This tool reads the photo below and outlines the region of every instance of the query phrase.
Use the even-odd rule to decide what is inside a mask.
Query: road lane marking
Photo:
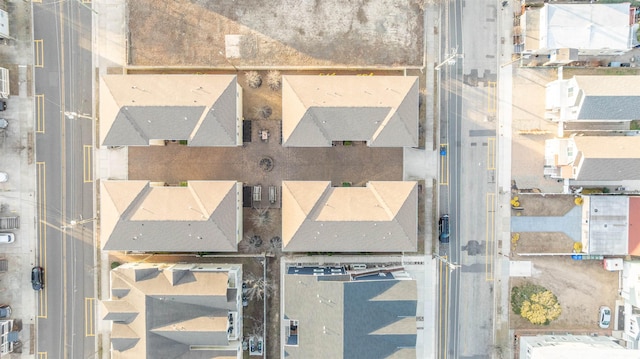
[[[496,141],[495,137],[489,137],[488,139],[487,154],[488,158],[487,159],[488,166],[487,164],[489,170],[494,170],[496,169],[495,165],[496,165],[495,141]]]
[[[93,182],[92,171],[92,146],[90,145],[84,145],[83,154],[83,180],[86,184],[87,183]]]
[[[44,66],[44,59],[43,40],[41,39],[37,39],[39,40],[34,40],[34,66],[36,67],[43,68]]]
[[[48,356],[47,352],[38,352],[38,359],[47,359]]]
[[[444,324],[445,328],[444,345],[445,346],[444,351],[444,358],[447,359],[448,349],[448,343],[449,311],[449,280],[450,270],[449,266],[445,263],[443,263],[445,276],[445,312],[444,310],[445,318]],[[447,256],[444,256],[445,260],[449,260]]]
[[[38,222],[37,231],[39,258],[37,264],[46,269],[46,256],[47,234],[47,215],[46,210],[47,206],[46,201],[46,166],[45,162],[36,162],[37,182],[38,193],[37,204]],[[37,318],[47,318],[47,293],[45,289],[38,292],[38,300],[39,304]],[[45,270],[45,285],[47,284]]]
[[[494,281],[494,253],[495,231],[495,193],[486,193],[486,222],[485,245],[485,258],[486,256],[485,269],[486,281]]]
[[[36,133],[45,133],[44,108],[45,101],[44,100],[44,94],[34,96],[36,97]]]
[[[449,169],[448,144],[440,144],[446,148],[447,154],[443,156],[444,155],[440,155],[441,162],[440,169],[440,185],[448,185],[449,175]]]
[[[95,336],[95,298],[85,297],[85,336]]]
[[[438,334],[439,332],[438,339],[438,349],[437,353],[442,353],[442,342],[444,338],[442,330],[442,316],[443,318],[442,311],[443,301],[442,288],[443,284],[442,279],[442,262],[438,260],[438,270],[439,274],[438,289]]]
[[[488,83],[487,102],[487,111],[491,114],[497,113],[496,112],[496,102],[497,98],[496,89],[496,82],[489,81]]]

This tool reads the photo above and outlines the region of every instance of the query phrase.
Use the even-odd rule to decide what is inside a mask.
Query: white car
[[[0,244],[9,244],[14,242],[15,241],[15,237],[14,233],[0,233]]]
[[[605,306],[601,306],[599,312],[599,324],[600,328],[606,329],[609,327],[611,319],[611,310],[609,307]]]
[[[5,172],[0,172],[0,183],[7,182],[8,180],[8,174]]]

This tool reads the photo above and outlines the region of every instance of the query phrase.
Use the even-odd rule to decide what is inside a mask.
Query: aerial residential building
[[[364,187],[332,187],[330,181],[284,181],[282,185],[282,236],[283,250],[293,252],[412,252],[417,250],[417,207],[418,200],[417,183],[409,181],[371,181]]]
[[[640,349],[640,262],[633,260],[633,261],[623,261],[622,280],[622,288],[620,295],[624,300],[624,314],[623,318],[624,324],[624,329],[622,337],[627,342],[627,347],[635,349]]]
[[[101,319],[111,321],[111,359],[125,359],[164,358],[168,359],[233,358],[242,358],[242,314],[241,293],[242,265],[194,264],[170,264],[128,263],[111,270],[111,298],[101,302]]]
[[[608,358],[625,359],[638,358],[638,351],[626,349],[620,345],[616,343],[614,338],[606,336],[599,336],[577,335],[566,334],[564,335],[553,335],[521,336],[519,358],[522,359],[595,359]]]
[[[575,76],[570,79],[560,79],[550,82],[546,87],[545,118],[555,121],[568,122],[602,122],[606,123],[613,122],[630,121],[640,118],[637,110],[640,105],[640,76]]]
[[[282,128],[283,146],[300,147],[331,147],[334,141],[365,141],[369,147],[418,147],[418,117],[419,97],[418,78],[411,76],[283,76],[283,101]]]
[[[147,181],[100,181],[100,234],[103,250],[154,252],[235,252],[242,235],[242,184],[234,181],[188,181],[185,186],[167,186]]]
[[[582,251],[588,255],[640,256],[640,197],[619,195],[592,195],[590,196],[583,196],[581,229],[582,237]]]
[[[558,179],[568,179],[594,185],[601,184],[609,184],[619,186],[624,182],[629,183],[640,180],[640,136],[574,136],[567,138],[558,138],[546,140],[545,145],[545,158],[544,175]]]
[[[524,54],[536,54],[547,55],[558,49],[568,48],[577,49],[580,55],[618,55],[630,50],[635,44],[635,31],[637,27],[633,20],[634,9],[630,8],[630,3],[610,4],[554,4],[546,3],[541,7],[527,7],[521,20],[524,42],[520,48]]]
[[[417,283],[400,268],[366,270],[349,272],[343,267],[307,267],[295,265],[288,265],[282,282],[281,315],[281,357],[292,359],[302,358],[307,359],[331,359],[409,358],[414,359],[418,357],[416,352],[417,330],[416,318],[417,298]]]
[[[100,146],[147,146],[151,144],[162,144],[166,140],[177,140],[186,141],[188,146],[242,146],[242,89],[237,83],[235,75],[105,75],[100,77]]]

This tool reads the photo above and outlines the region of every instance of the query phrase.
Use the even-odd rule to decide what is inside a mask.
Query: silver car
[[[606,329],[609,327],[611,319],[611,310],[609,307],[605,306],[601,306],[599,312],[599,324],[600,328]]]

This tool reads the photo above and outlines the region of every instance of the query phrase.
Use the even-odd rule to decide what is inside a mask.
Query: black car
[[[5,111],[7,108],[7,104],[5,100],[0,100],[0,111]]]
[[[440,216],[439,225],[439,239],[441,243],[449,243],[449,216],[450,215],[446,214],[441,217]]]
[[[33,267],[32,270],[31,274],[31,278],[32,286],[34,290],[42,290],[44,287],[44,271],[42,267]]]

